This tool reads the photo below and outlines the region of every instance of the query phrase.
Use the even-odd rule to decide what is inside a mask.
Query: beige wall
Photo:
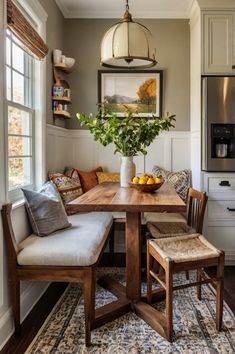
[[[190,130],[190,113],[189,109],[190,101],[190,34],[188,20],[178,20],[152,19],[150,20],[140,20],[140,22],[147,26],[153,33],[156,43],[158,65],[152,69],[164,69],[163,112],[168,112],[171,114],[176,114],[176,130]],[[102,69],[100,65],[100,45],[101,39],[105,31],[118,20],[94,19],[90,20],[72,19],[65,20],[64,35],[65,35],[64,48],[66,55],[76,58],[76,63],[73,71],[69,77],[69,81],[72,91],[72,108],[73,116],[77,112],[95,113],[97,100],[97,70]],[[80,128],[75,117],[67,122],[67,128],[72,129]]]
[[[58,118],[54,121],[53,119],[51,97],[52,87],[53,83],[52,70],[52,53],[53,49],[63,49],[63,45],[64,41],[63,37],[64,35],[65,21],[59,9],[54,1],[50,0],[38,0],[43,7],[48,15],[46,27],[46,37],[47,35],[46,41],[49,47],[49,51],[46,58],[47,65],[46,74],[47,79],[46,96],[47,97],[46,104],[47,123],[65,127],[65,123],[64,119]]]

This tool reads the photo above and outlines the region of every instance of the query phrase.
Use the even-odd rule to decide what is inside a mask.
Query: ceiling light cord
[[[126,0],[126,11],[130,12],[129,11],[129,0]]]

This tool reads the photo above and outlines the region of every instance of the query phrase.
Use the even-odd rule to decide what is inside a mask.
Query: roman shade
[[[24,16],[22,13],[12,1],[13,0],[7,0],[7,23],[8,27],[24,44],[37,59],[43,59],[46,55],[48,51],[48,47],[47,45],[40,36],[30,23]]]

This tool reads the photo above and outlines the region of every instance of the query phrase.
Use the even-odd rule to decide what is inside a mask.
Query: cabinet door
[[[233,63],[234,43],[234,12],[210,12],[203,15],[203,49],[202,53],[204,60],[204,73],[213,74],[218,74],[233,73],[233,69],[232,69],[234,62]]]

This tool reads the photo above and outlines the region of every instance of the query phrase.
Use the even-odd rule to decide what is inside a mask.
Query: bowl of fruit
[[[146,174],[139,176],[135,176],[130,183],[130,186],[138,190],[139,191],[148,193],[152,193],[157,190],[163,185],[164,181],[164,180],[161,175],[157,176],[155,176],[151,174],[146,173]]]

